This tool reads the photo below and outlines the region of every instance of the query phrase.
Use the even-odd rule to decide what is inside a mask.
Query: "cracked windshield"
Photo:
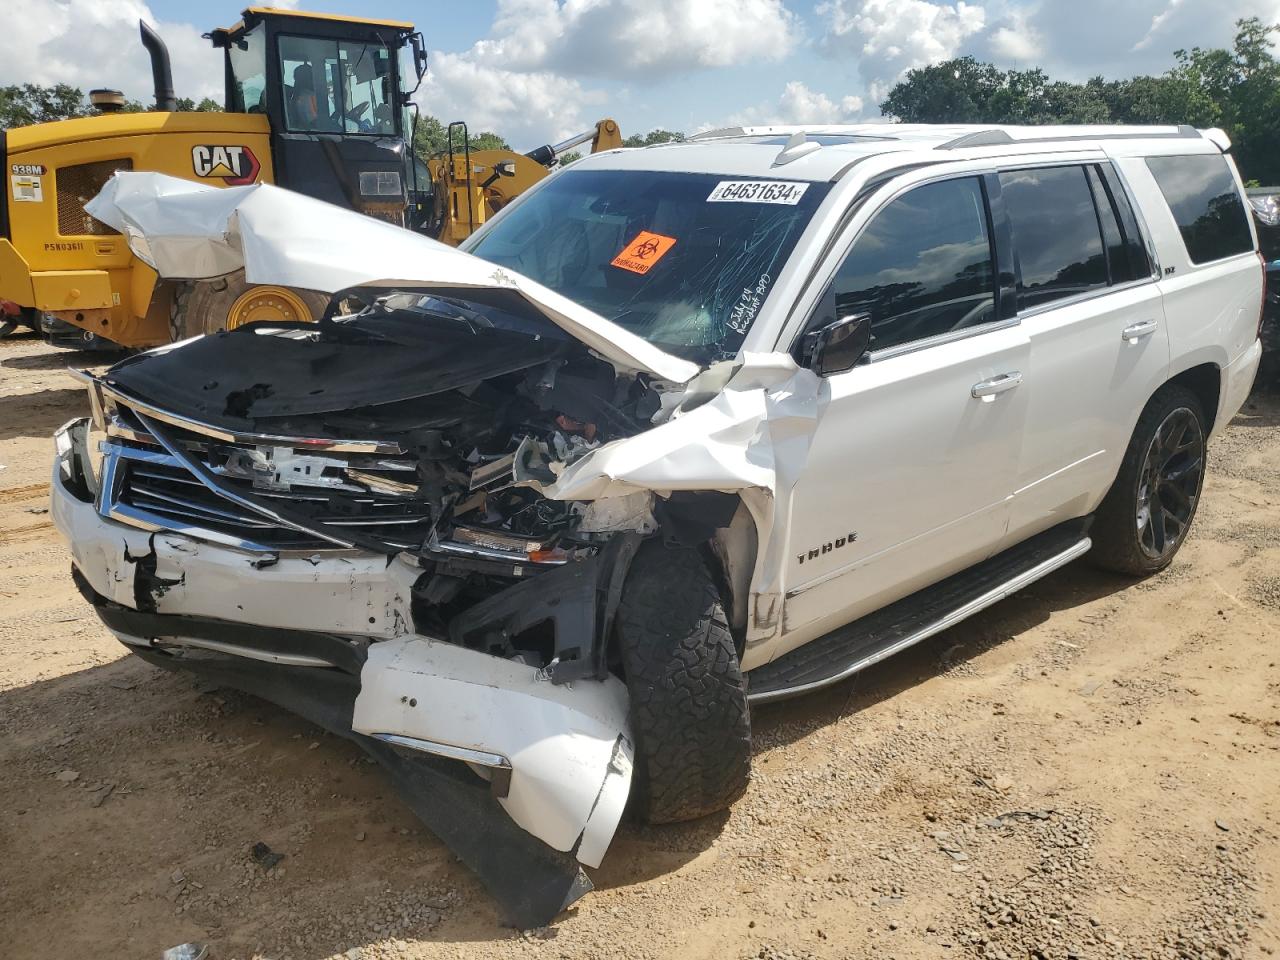
[[[736,353],[797,240],[828,190],[828,184],[765,180],[730,180],[718,175],[570,170],[555,178],[470,245],[471,253],[518,271],[610,319],[670,353],[704,364]]]

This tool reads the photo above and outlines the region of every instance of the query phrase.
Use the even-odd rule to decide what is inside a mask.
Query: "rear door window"
[[[1109,275],[1100,222],[1084,166],[1074,165],[1006,171],[999,173],[1001,190],[1012,228],[1014,245],[1021,272],[1018,308],[1025,310],[1108,286]]]
[[[1146,158],[1146,162],[1176,221],[1190,259],[1193,263],[1201,264],[1253,251],[1253,242],[1248,223],[1248,215],[1225,157],[1218,154],[1189,155]]]
[[[863,312],[871,314],[872,332],[871,350],[879,350],[968,328],[994,319],[994,276],[986,203],[979,179],[971,177],[924,184],[891,201],[876,215],[860,235],[839,268],[825,299],[820,323]]]

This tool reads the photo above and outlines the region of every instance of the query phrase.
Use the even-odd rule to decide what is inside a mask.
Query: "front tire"
[[[751,734],[745,687],[733,639],[713,578],[695,549],[666,547],[656,538],[642,545],[630,567],[616,618],[616,637],[630,697],[630,719],[635,742],[636,769],[632,794],[632,810],[651,824],[692,820],[724,809],[743,794],[750,778]]]
[[[1089,558],[1098,567],[1133,576],[1149,576],[1167,567],[1186,538],[1197,508],[1203,483],[1206,454],[1205,416],[1198,397],[1184,386],[1169,383],[1151,398],[1139,419],[1115,482],[1097,511],[1092,534],[1094,545]]]
[[[195,281],[179,284],[174,292],[170,313],[170,334],[173,341],[233,328],[254,320],[289,321],[317,321],[323,314],[330,300],[328,295],[309,290],[249,284],[245,279],[243,269],[227,276],[206,281]]]

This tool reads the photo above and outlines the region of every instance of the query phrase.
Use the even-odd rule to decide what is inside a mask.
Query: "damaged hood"
[[[360,285],[452,293],[463,298],[470,292],[517,294],[559,327],[622,370],[643,372],[673,383],[685,383],[698,373],[698,365],[669,354],[609,320],[527,277],[410,231],[334,205],[270,185],[216,188],[161,174],[118,172],[85,208],[92,215],[125,235],[134,253],[166,279],[212,279],[244,268],[247,281],[333,293]]]

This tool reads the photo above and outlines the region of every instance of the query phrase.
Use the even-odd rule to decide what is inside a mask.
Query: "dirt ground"
[[[0,342],[0,702],[0,954],[3,958],[158,958],[163,948],[194,939],[210,943],[214,960],[421,957],[939,958],[1259,957],[1280,947],[1280,397],[1257,394],[1214,447],[1211,471],[1193,536],[1168,572],[1140,584],[1102,575],[1079,562],[953,630],[824,694],[755,711],[756,775],[748,794],[724,817],[667,829],[624,824],[595,880],[598,889],[548,928],[523,933],[504,927],[479,883],[411,815],[358,750],[267,704],[154,669],[123,652],[71,586],[68,557],[46,513],[51,431],[87,406],[63,367],[104,362],[102,356],[59,352],[23,337]],[[260,840],[286,857],[265,873],[247,853]]]

